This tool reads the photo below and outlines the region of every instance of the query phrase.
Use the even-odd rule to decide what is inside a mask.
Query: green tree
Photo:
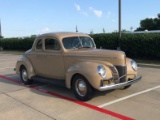
[[[160,14],[159,12],[158,17],[160,20]]]
[[[140,31],[149,30],[160,30],[160,13],[159,13],[156,18],[147,18],[140,21],[140,27],[136,29],[136,31]]]

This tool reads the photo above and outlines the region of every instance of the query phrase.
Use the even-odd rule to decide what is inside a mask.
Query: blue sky
[[[118,30],[118,0],[0,0],[0,15],[2,31],[2,35],[5,37],[18,37],[34,35],[40,34],[48,32],[65,31],[75,31],[77,25],[79,32],[88,33],[91,31],[95,33],[101,33],[104,27],[106,33],[114,32],[112,31]],[[133,30],[139,27],[140,20],[147,18],[152,18],[156,17],[159,12],[160,14],[160,0],[122,0],[122,29],[130,30],[131,27],[133,27]]]

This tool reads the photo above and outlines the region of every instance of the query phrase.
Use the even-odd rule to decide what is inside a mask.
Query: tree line
[[[156,15],[158,16],[154,18],[147,18],[140,21],[140,27],[139,27],[134,31],[138,31],[151,30],[160,30],[160,13]]]

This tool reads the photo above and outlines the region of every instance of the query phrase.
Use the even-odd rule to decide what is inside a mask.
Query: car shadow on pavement
[[[113,88],[113,90],[101,91],[96,90],[95,95],[94,97],[105,96],[107,96],[105,95],[115,91]]]
[[[59,95],[67,97],[73,99],[77,100],[73,93],[74,92],[70,89],[68,89],[65,87],[59,86],[51,84],[48,84],[37,81],[33,81],[33,84],[31,85],[24,85],[21,81],[19,76],[18,75],[14,75],[10,77],[7,77],[8,76],[10,75],[6,75],[6,80],[5,78],[1,78],[3,79],[0,78],[0,83],[1,82],[8,84],[14,85],[23,86],[30,89],[30,91],[37,94],[42,95],[53,97],[57,98],[54,95],[52,96],[44,93],[47,93],[48,91]],[[103,91],[99,91],[95,90],[95,93],[93,99],[97,99],[95,98],[101,96],[106,96],[106,94],[108,94],[114,91],[114,90]],[[37,90],[39,91],[43,91],[41,92],[37,92]],[[3,92],[3,90],[0,90],[1,91]],[[61,99],[60,97],[59,99]]]

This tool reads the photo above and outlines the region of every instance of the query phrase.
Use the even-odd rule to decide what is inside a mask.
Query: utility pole
[[[0,21],[0,39],[3,38],[1,30],[1,18]],[[0,43],[0,51],[4,49],[3,48]],[[1,44],[1,40],[0,42]]]
[[[1,27],[1,18],[0,20],[0,38],[2,38],[2,34]]]
[[[119,13],[118,11],[119,15],[119,31],[118,44],[117,50],[118,50],[122,49],[120,48],[121,46],[120,42],[121,38],[121,0],[119,0],[118,5],[119,10],[118,8]]]
[[[78,29],[76,24],[76,32],[78,32]]]

